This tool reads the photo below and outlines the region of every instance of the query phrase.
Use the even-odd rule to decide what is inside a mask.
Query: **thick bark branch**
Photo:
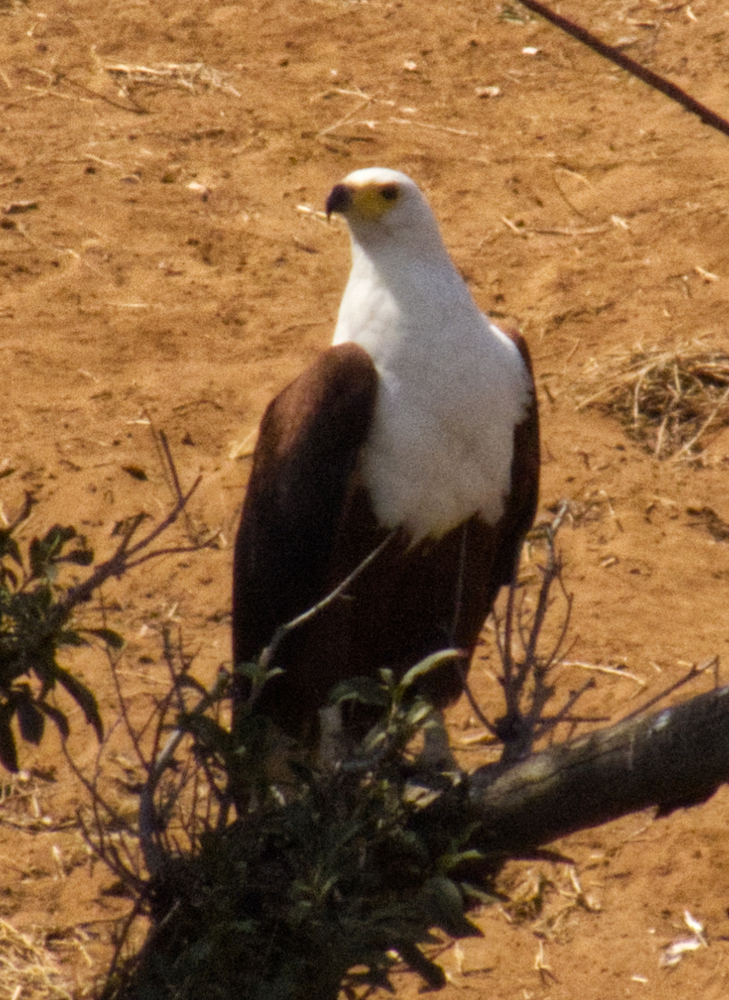
[[[499,775],[493,768],[482,768],[470,776],[471,802],[483,825],[478,845],[489,850],[504,850],[512,853],[543,845],[572,832],[594,826],[651,806],[657,806],[661,814],[707,800],[722,783],[729,781],[729,685],[648,716],[633,718],[532,756]]]

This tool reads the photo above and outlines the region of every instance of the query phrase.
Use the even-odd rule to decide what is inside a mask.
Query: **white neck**
[[[436,231],[436,239],[424,239],[416,253],[400,239],[371,240],[361,230],[352,234],[353,267],[340,310],[333,343],[356,342],[366,349],[376,365],[380,379],[375,417],[363,456],[363,473],[379,521],[388,528],[404,526],[415,541],[427,536],[440,536],[478,512],[491,524],[500,518],[510,486],[514,426],[524,418],[530,392],[528,375],[515,344],[481,314],[459,274],[455,270]]]

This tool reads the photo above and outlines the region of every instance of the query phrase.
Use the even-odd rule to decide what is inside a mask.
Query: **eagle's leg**
[[[426,769],[451,772],[460,770],[453,755],[450,745],[443,712],[433,708],[424,730],[424,741],[423,748],[418,757],[418,764]]]
[[[344,728],[341,707],[340,705],[331,705],[319,709],[320,736],[319,749],[319,763],[325,771],[335,771],[352,750]]]

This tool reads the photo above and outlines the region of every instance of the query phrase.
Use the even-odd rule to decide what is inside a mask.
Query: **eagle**
[[[451,647],[460,654],[421,677],[418,690],[440,711],[460,697],[482,626],[501,587],[513,581],[522,544],[536,513],[539,475],[539,428],[534,379],[527,345],[519,333],[502,331],[481,313],[444,246],[434,214],[415,182],[400,171],[376,167],[356,170],[332,188],[325,211],[345,218],[351,239],[352,267],[341,303],[332,345],[269,404],[261,423],[235,544],[232,619],[234,665],[254,661],[280,627],[320,602],[353,574],[344,592],[283,637],[271,665],[282,669],[265,685],[255,707],[293,737],[314,742],[318,728],[318,714],[336,682],[389,669],[398,677],[430,654]],[[239,672],[234,683],[234,706],[247,698],[250,682]]]

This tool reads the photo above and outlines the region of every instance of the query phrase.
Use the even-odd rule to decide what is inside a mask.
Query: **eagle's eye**
[[[380,192],[383,198],[389,201],[395,201],[399,195],[399,186],[395,183],[381,185]]]

